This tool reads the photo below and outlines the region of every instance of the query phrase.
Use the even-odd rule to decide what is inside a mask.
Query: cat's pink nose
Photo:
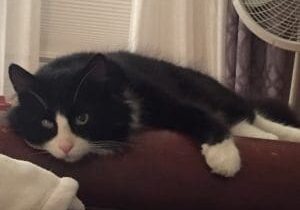
[[[70,142],[67,142],[63,141],[59,143],[59,148],[66,154],[68,154],[74,146],[74,144]]]

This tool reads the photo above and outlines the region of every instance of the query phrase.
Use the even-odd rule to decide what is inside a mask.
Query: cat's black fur
[[[229,127],[243,120],[247,120],[251,122],[254,118],[254,105],[224,87],[215,80],[203,74],[184,67],[180,67],[164,61],[125,52],[105,53],[107,54],[81,53],[59,58],[42,67],[34,77],[26,73],[15,65],[10,65],[10,76],[19,97],[20,105],[16,107],[10,112],[9,119],[13,128],[22,136],[33,144],[42,144],[55,135],[57,127],[51,130],[45,129],[40,122],[45,118],[54,121],[55,113],[59,112],[67,116],[73,132],[91,141],[111,140],[120,141],[125,141],[130,134],[136,129],[146,127],[174,130],[187,134],[198,140],[200,144],[205,143],[214,144],[220,142],[230,135]],[[88,112],[91,118],[85,126],[75,126],[74,121],[76,116],[84,112]],[[132,113],[136,115],[134,120]]]

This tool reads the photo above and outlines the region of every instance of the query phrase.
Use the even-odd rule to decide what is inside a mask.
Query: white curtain
[[[131,51],[142,53],[156,57],[163,58],[181,65],[195,68],[205,72],[218,79],[224,78],[222,68],[224,64],[224,47],[226,11],[228,0],[138,0],[134,0],[133,5],[132,18],[129,45]]]
[[[41,0],[0,0],[0,95],[10,96],[13,92],[9,81],[7,72],[9,64],[13,62],[18,64],[30,71],[36,70],[39,65],[40,22],[40,14]]]

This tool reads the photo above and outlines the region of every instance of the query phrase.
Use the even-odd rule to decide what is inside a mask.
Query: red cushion
[[[0,152],[13,157],[31,161],[48,169],[62,176],[71,176],[78,180],[80,184],[79,196],[87,206],[104,207],[120,207],[126,209],[135,209],[139,210],[150,209],[178,209],[182,210],[203,209],[264,209],[281,210],[286,209],[291,210],[300,208],[300,144],[294,143],[243,138],[235,138],[241,154],[243,163],[241,171],[233,178],[224,178],[210,173],[198,148],[191,140],[181,135],[165,131],[148,131],[135,138],[133,147],[121,155],[102,157],[90,156],[75,164],[65,163],[30,148],[21,140],[6,128],[2,126],[0,134]]]

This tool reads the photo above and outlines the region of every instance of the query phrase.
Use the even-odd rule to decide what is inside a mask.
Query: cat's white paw
[[[204,156],[208,165],[212,170],[212,172],[226,177],[232,177],[240,170],[241,166],[241,161],[240,157],[239,152],[232,139],[226,139],[220,143],[212,145],[207,144],[203,144],[202,147],[202,153]]]

